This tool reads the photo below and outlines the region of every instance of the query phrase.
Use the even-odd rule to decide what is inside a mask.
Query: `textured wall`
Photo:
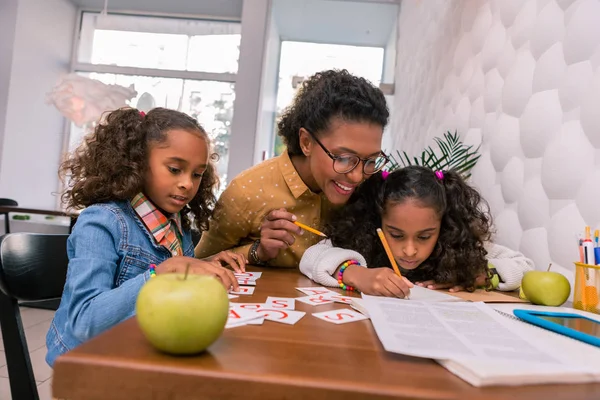
[[[395,134],[394,148],[416,153],[446,130],[458,130],[467,143],[482,145],[482,156],[473,173],[473,181],[490,204],[495,218],[497,242],[520,250],[533,259],[538,269],[545,269],[550,261],[572,279],[573,261],[578,258],[575,236],[586,224],[598,228],[600,224],[600,0],[495,0],[404,0],[400,11],[395,104],[392,124]]]
[[[17,201],[21,207],[55,209],[57,198],[54,193],[58,187],[58,169],[61,150],[65,132],[64,128],[65,120],[56,108],[46,103],[45,97],[63,74],[69,72],[72,40],[76,18],[76,7],[67,0],[19,0],[16,18],[16,27],[13,40],[9,88],[1,156],[0,185],[0,197],[11,198]]]

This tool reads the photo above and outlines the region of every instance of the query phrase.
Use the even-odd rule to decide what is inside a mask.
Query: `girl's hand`
[[[419,286],[424,287],[428,289],[436,290],[449,289],[450,292],[459,292],[465,290],[463,286],[457,285],[455,285],[451,283],[437,283],[436,281],[432,280],[426,280],[428,281],[418,282],[414,283]]]
[[[245,272],[245,267],[248,262],[245,256],[227,250],[218,253],[212,256],[204,258],[203,260],[208,261],[216,261],[223,265],[223,264],[228,265],[237,273],[241,273]]]
[[[435,290],[447,289],[451,292],[458,292],[467,290],[461,285],[455,285],[451,283],[438,283],[433,280],[429,280],[421,282],[415,282],[419,286],[424,287]],[[487,276],[486,274],[482,274],[478,276],[475,282],[475,288],[484,287],[486,284],[486,280]]]
[[[289,247],[295,242],[295,237],[291,234],[303,234],[302,229],[293,223],[297,219],[295,215],[289,212],[285,208],[270,211],[266,216],[260,228],[261,235],[260,240],[260,244],[257,249],[258,258],[262,261],[267,261],[276,257],[280,251]]]
[[[363,293],[370,295],[404,298],[410,296],[410,290],[414,285],[406,278],[397,276],[391,268],[369,268],[349,266],[344,273],[344,282],[354,287]]]
[[[231,289],[236,291],[239,290],[239,285],[236,278],[231,271],[221,266],[220,262],[216,261],[207,261],[189,257],[179,256],[170,258],[157,266],[156,271],[157,275],[168,273],[185,273],[185,272],[189,264],[189,274],[209,275],[214,276],[219,279],[227,291]]]

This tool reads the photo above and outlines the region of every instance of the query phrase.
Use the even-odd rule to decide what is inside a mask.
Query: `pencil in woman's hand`
[[[401,277],[401,273],[400,272],[397,264],[389,246],[385,237],[382,230],[378,227],[377,232],[379,237],[382,243],[386,253],[389,259],[396,274],[400,277]]]
[[[313,228],[301,223],[297,221],[294,221],[294,225],[295,224],[301,228],[314,234],[324,237],[326,237],[327,236],[323,233]]]

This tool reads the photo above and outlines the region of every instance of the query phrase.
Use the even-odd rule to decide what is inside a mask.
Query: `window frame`
[[[85,7],[80,7],[77,11],[77,18],[74,31],[71,50],[70,73],[102,73],[124,75],[170,78],[186,80],[211,81],[230,83],[236,83],[237,73],[226,72],[222,73],[194,71],[132,67],[78,62],[78,52],[80,47],[82,26],[85,13],[102,13],[101,9]],[[236,23],[242,24],[241,18],[227,18],[195,14],[158,13],[122,10],[109,11],[109,14],[122,15],[137,17],[148,17],[195,20]],[[71,133],[71,121],[66,121],[64,125],[63,138],[60,153],[65,154],[70,151]],[[64,190],[64,182],[59,179],[59,194]],[[62,208],[60,201],[58,199],[58,207]]]
[[[87,8],[79,8],[77,16],[77,20],[71,54],[71,72],[92,72],[155,77],[160,77],[184,79],[199,80],[207,80],[232,83],[235,83],[237,74],[231,73],[219,73],[195,71],[130,67],[101,64],[84,63],[78,61],[78,52],[81,40],[80,34],[85,13],[100,13],[102,10]],[[223,22],[242,23],[240,18],[232,19],[218,18],[202,15],[192,15],[166,14],[126,11],[111,11],[109,14],[124,15],[135,17],[147,17],[202,20],[208,21]]]

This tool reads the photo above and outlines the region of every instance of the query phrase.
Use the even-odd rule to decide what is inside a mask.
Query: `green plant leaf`
[[[429,146],[424,149],[419,156],[413,156],[412,158],[405,152],[396,151],[397,158],[390,154],[390,162],[387,171],[393,171],[399,168],[414,165],[418,165],[427,167],[433,170],[455,170],[462,175],[464,179],[469,178],[471,169],[475,166],[481,155],[479,154],[480,146],[474,149],[472,145],[466,145],[461,141],[457,130],[453,133],[449,131],[444,133],[442,138],[438,137],[434,138],[438,151]],[[401,160],[398,163],[397,159]]]

